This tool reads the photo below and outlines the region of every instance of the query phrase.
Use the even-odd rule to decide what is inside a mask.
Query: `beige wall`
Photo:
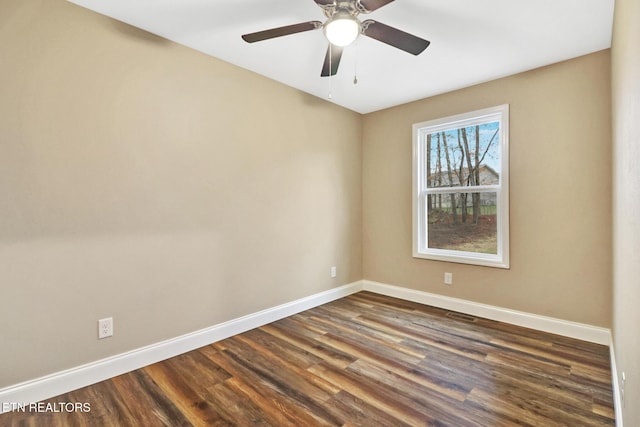
[[[614,346],[616,353],[619,382],[623,371],[626,375],[624,414],[624,423],[627,427],[640,425],[640,372],[640,185],[640,53],[638,45],[640,38],[640,3],[636,0],[616,0],[612,50],[612,87],[614,166],[614,223],[613,246],[614,307],[613,322]]]
[[[0,4],[0,366],[0,388],[176,336],[350,282],[361,279],[361,116],[244,70],[129,27],[60,0],[3,0]],[[115,337],[97,341],[97,318],[114,316]],[[330,266],[338,266],[338,279],[330,279]]]
[[[611,230],[610,55],[608,50],[565,62],[367,115],[364,119],[363,177],[363,272],[366,279],[568,320],[606,327],[611,324]],[[411,124],[506,103],[510,104],[510,196],[511,270],[448,263],[412,258],[411,219],[412,140]],[[454,284],[449,288],[442,283],[445,271],[454,273]]]

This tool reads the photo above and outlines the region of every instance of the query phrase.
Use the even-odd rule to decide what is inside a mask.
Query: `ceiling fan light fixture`
[[[348,12],[337,12],[324,24],[324,32],[326,37],[332,45],[343,47],[349,45],[357,38],[360,33],[360,23],[357,18]]]
[[[322,77],[328,77],[336,74],[342,56],[343,48],[354,42],[360,35],[376,40],[413,55],[418,55],[428,47],[430,42],[414,35],[371,19],[367,19],[362,22],[358,19],[360,14],[367,14],[395,1],[393,0],[313,0],[322,10],[327,19],[324,23],[316,20],[259,31],[242,35],[242,39],[248,43],[252,43],[279,37],[315,30],[322,28],[329,43],[320,75]]]

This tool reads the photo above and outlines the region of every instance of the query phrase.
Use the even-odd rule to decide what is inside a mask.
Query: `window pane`
[[[498,185],[500,172],[500,121],[495,121],[470,126],[458,127],[432,133],[426,135],[425,164],[429,166],[426,175],[428,188],[490,185]]]
[[[451,116],[434,119],[413,125],[413,257],[503,268],[509,268],[509,167],[508,163],[509,105],[497,106]]]
[[[427,226],[428,248],[433,249],[442,249],[489,254],[497,254],[497,209],[496,204],[497,192],[485,192],[483,193],[456,193],[430,194],[426,195],[427,213]]]

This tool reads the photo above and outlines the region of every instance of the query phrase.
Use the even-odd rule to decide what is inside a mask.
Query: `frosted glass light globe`
[[[351,44],[358,36],[360,32],[360,24],[356,18],[347,13],[342,13],[338,12],[324,25],[324,32],[326,37],[333,45],[342,47]]]

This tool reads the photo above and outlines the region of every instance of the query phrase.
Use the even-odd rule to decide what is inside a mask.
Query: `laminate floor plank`
[[[278,413],[285,417],[287,425],[335,425],[321,419],[317,419],[314,411],[321,412],[325,411],[320,402],[316,402],[298,390],[288,385],[281,374],[259,364],[237,352],[237,348],[232,342],[235,338],[230,338],[220,345],[214,343],[213,347],[220,350],[216,352],[207,351],[207,356],[211,358],[235,377],[228,381],[238,390],[249,397],[260,402],[259,406],[277,419]],[[282,423],[281,418],[275,425]]]
[[[116,377],[109,381],[123,398],[124,403],[127,407],[130,413],[135,414],[135,423],[139,425],[153,425],[170,427],[173,426],[190,426],[192,425],[172,401],[153,381],[143,370],[139,370]],[[150,409],[145,411],[138,411],[141,406]]]
[[[335,417],[345,420],[343,425],[349,427],[354,426],[368,427],[366,426],[387,427],[411,427],[411,425],[402,421],[379,408],[366,402],[362,399],[343,390],[338,393],[330,400],[326,402],[326,406]]]
[[[371,405],[382,409],[393,417],[401,421],[414,426],[433,424],[436,420],[427,413],[410,399],[397,394],[392,390],[387,389],[377,382],[349,369],[342,370],[328,364],[320,364],[309,369],[314,373],[333,382],[337,386],[353,395],[358,397]]]
[[[351,365],[348,370],[381,385],[393,394],[408,399],[436,420],[451,425],[465,426],[478,425],[463,412],[457,410],[468,393],[454,393],[445,387],[435,388],[416,382],[412,378],[400,375],[393,371],[385,369],[379,365],[361,360]]]
[[[225,353],[233,354],[236,360],[242,360],[244,366],[256,373],[263,381],[267,381],[284,394],[293,397],[302,404],[307,404],[314,407],[316,402],[323,402],[327,400],[338,391],[328,381],[315,381],[317,377],[312,375],[305,369],[298,368],[284,360],[279,359],[268,353],[254,342],[251,346],[250,341],[245,341],[239,336],[227,341],[229,346],[225,349]]]
[[[241,420],[244,425],[253,426],[270,426],[275,425],[269,422],[269,416],[252,400],[243,393],[236,393],[230,383],[224,382],[208,388],[205,394],[210,401],[217,403],[217,407],[223,413],[227,419],[237,420]]]
[[[312,353],[290,343],[270,333],[265,329],[259,328],[247,332],[241,335],[247,338],[248,343],[253,342],[261,346],[273,356],[285,361],[290,364],[299,368],[305,369],[308,367],[321,362],[322,358]]]
[[[297,345],[302,349],[330,363],[343,368],[347,366],[351,363],[357,358],[342,351],[336,350],[316,340],[314,336],[309,336],[302,334],[288,326],[283,326],[282,320],[279,322],[261,327],[260,329],[293,345]]]
[[[195,426],[223,426],[234,425],[229,420],[225,420],[221,413],[215,410],[215,407],[202,396],[202,393],[198,393],[195,386],[190,383],[176,370],[175,365],[176,361],[173,358],[168,360],[148,366],[143,369],[180,410]]]
[[[65,402],[90,405],[89,412],[14,411],[0,415],[0,425],[50,427],[137,426],[354,426],[549,427],[598,427],[615,425],[609,349],[603,346],[367,292],[360,292],[169,359],[45,401],[43,405]]]

